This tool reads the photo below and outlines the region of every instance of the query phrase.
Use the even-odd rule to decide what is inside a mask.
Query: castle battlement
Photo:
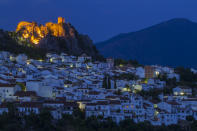
[[[58,24],[64,24],[65,22],[65,18],[61,17],[58,17]]]

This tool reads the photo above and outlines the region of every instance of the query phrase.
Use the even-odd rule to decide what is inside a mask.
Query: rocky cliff
[[[66,22],[64,18],[60,17],[59,16],[57,24],[55,23],[49,22],[44,25],[39,25],[35,22],[27,22],[23,21],[18,24],[16,31],[16,33],[26,41],[36,46],[37,47],[42,48],[48,51],[59,52],[65,52],[69,54],[75,55],[79,55],[83,53],[85,53],[95,58],[98,56],[98,52],[93,44],[91,39],[88,36],[79,34],[75,28],[69,23]]]

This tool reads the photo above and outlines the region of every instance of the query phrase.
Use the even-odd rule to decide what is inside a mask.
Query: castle
[[[58,24],[65,24],[66,23],[64,18],[62,17],[58,17]]]
[[[49,22],[44,25],[39,26],[37,23],[33,22],[29,22],[23,21],[19,23],[16,29],[16,32],[20,34],[23,38],[28,40],[32,43],[37,44],[41,41],[40,40],[47,36],[48,33],[50,32],[51,35],[57,37],[64,37],[66,36],[66,32],[65,28],[66,24],[65,19],[62,17],[58,17],[58,22],[56,23]],[[69,32],[71,32],[72,33],[74,29],[73,29],[69,27]],[[68,35],[70,34],[68,33],[67,33]]]

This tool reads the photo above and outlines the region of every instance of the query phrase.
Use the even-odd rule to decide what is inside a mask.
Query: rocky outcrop
[[[57,24],[55,23],[49,22],[44,25],[38,25],[37,23],[33,22],[20,22],[17,27],[16,32],[27,41],[35,45],[40,48],[42,48],[48,51],[61,52],[65,52],[69,54],[75,55],[79,55],[83,53],[85,53],[91,56],[96,57],[98,56],[98,52],[92,41],[88,36],[79,34],[75,28],[69,23],[66,23],[64,18],[60,17],[59,16]]]

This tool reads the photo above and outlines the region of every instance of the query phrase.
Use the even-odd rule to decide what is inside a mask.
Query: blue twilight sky
[[[174,18],[187,18],[193,21],[197,21],[197,0],[0,0],[0,28],[7,30],[14,30],[16,27],[18,22],[23,20],[28,21],[36,21],[43,24],[48,21],[56,22],[58,16],[62,16],[79,30],[80,33],[88,34],[95,42],[102,41],[120,33],[132,32],[158,23],[167,20]]]

